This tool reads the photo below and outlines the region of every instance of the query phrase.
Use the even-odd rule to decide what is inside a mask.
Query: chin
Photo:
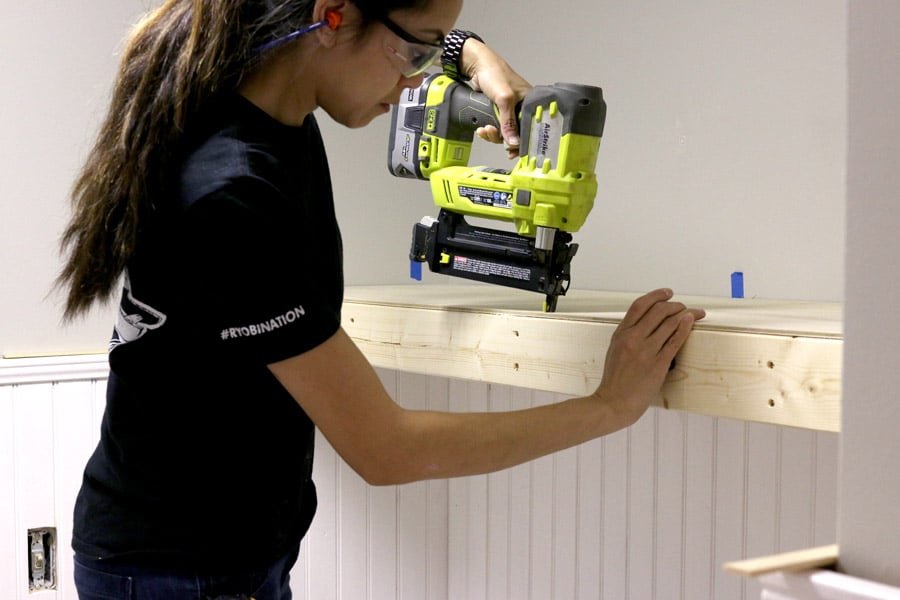
[[[374,119],[374,117],[362,117],[355,120],[346,124],[347,128],[356,129],[362,128],[370,124]]]
[[[358,112],[348,115],[338,115],[329,113],[329,116],[338,123],[348,128],[355,129],[365,127],[378,117],[391,111],[391,104],[383,103],[376,106],[367,113]]]

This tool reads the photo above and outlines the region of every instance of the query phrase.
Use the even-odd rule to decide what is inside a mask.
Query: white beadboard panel
[[[53,439],[54,511],[57,530],[58,557],[59,600],[78,600],[74,587],[71,544],[72,540],[72,512],[76,497],[82,481],[82,474],[85,464],[95,447],[94,437],[100,423],[95,423],[93,409],[100,393],[105,393],[105,383],[93,381],[77,381],[53,384],[53,416],[54,420]]]
[[[62,381],[39,383],[35,377],[28,377],[29,383],[0,386],[0,402],[2,406],[4,427],[10,428],[2,432],[4,446],[0,469],[5,491],[0,512],[4,517],[2,524],[4,545],[2,549],[3,564],[0,568],[0,589],[15,590],[14,598],[23,600],[32,596],[28,594],[27,571],[28,567],[27,530],[32,528],[55,527],[57,535],[56,591],[42,591],[39,596],[45,600],[77,600],[72,577],[71,547],[72,529],[72,512],[84,464],[95,446],[100,422],[95,419],[95,407],[104,405],[105,380],[95,381],[83,378],[96,375],[92,372],[79,375],[73,369],[54,372]]]
[[[586,600],[601,597],[600,591],[602,558],[601,545],[603,526],[602,516],[603,482],[602,473],[604,457],[603,453],[604,445],[602,438],[582,445],[576,449],[577,461],[577,477],[575,490],[577,505],[577,533],[575,549],[576,555],[574,567],[576,571],[576,587],[573,600]]]
[[[337,515],[340,494],[341,470],[340,460],[330,448],[328,452],[317,452],[314,464],[314,481],[317,486],[318,507],[316,517],[320,526],[309,531],[305,542],[308,552],[306,556],[309,563],[310,578],[307,582],[308,598],[312,600],[320,598],[337,598],[339,585],[340,551],[338,535],[340,525]],[[327,443],[322,435],[318,435],[316,441],[318,448],[326,447]]]
[[[716,441],[717,419],[684,415],[684,463],[683,514],[680,520],[682,531],[682,571],[680,588],[682,600],[716,598],[713,594],[715,577],[720,572],[715,567],[715,509],[716,491],[714,486],[716,469]]]
[[[406,599],[427,598],[432,585],[433,569],[439,570],[438,581],[445,581],[446,561],[444,553],[431,551],[446,543],[446,528],[445,505],[442,503],[433,508],[430,499],[434,497],[433,488],[438,487],[437,496],[446,495],[446,486],[439,486],[437,482],[423,481],[398,487],[397,512],[398,598]],[[395,398],[404,407],[415,410],[426,410],[435,408],[427,376],[418,375],[398,378]],[[446,409],[447,389],[438,384],[436,401]],[[434,508],[444,513],[435,520]],[[438,537],[437,542],[432,539],[436,533]]]
[[[628,556],[628,577],[626,581],[626,600],[637,600],[647,598],[655,598],[653,586],[653,571],[656,491],[655,460],[657,449],[655,434],[655,425],[658,412],[654,410],[649,412],[629,429],[627,467],[628,491],[628,504],[626,517],[628,524],[628,537],[621,542]]]
[[[18,598],[18,591],[27,585],[17,566],[17,555],[23,551],[26,543],[23,533],[21,540],[17,534],[17,497],[15,483],[16,449],[15,443],[14,390],[12,386],[0,387],[0,590],[17,591],[14,597]]]
[[[510,503],[510,483],[511,471],[507,470],[503,472],[490,474],[487,478],[489,482],[487,503],[489,515],[485,531],[487,542],[487,561],[486,565],[487,579],[485,587],[485,594],[487,598],[508,597],[508,581],[509,561],[510,525],[508,515]],[[506,394],[506,400],[510,397]]]
[[[448,570],[451,576],[448,582],[448,598],[463,598],[478,600],[486,599],[487,567],[488,563],[487,542],[487,475],[448,480]],[[471,411],[482,412],[488,410],[488,392],[493,386],[471,382],[452,380],[449,389],[449,410],[455,412]]]
[[[531,504],[529,518],[520,524],[512,523],[513,527],[528,527],[530,531],[530,569],[527,580],[530,597],[553,599],[552,591],[553,577],[552,565],[553,557],[553,508],[554,498],[551,486],[555,470],[554,456],[547,456],[532,461],[530,488]]]
[[[781,447],[783,429],[775,426],[750,423],[748,427],[748,442],[745,448],[747,469],[746,474],[744,536],[744,556],[762,556],[774,553],[777,542],[780,516],[778,512],[779,501],[783,490],[780,485],[780,460],[782,456]],[[745,598],[757,598],[761,592],[757,581],[750,579],[743,579]]]
[[[713,503],[711,514],[711,531],[712,561],[704,570],[712,579],[712,599],[745,599],[754,597],[745,595],[745,580],[724,573],[717,565],[746,556],[745,535],[748,456],[746,448],[749,424],[720,418],[716,424],[713,449],[714,469],[712,473]]]
[[[427,598],[431,600],[450,600],[448,594],[449,524],[448,520],[449,510],[449,482],[445,480],[429,481],[427,486],[428,518],[428,546]],[[427,378],[428,393],[427,406],[428,410],[445,411],[449,410],[449,380],[440,378]]]
[[[667,411],[656,411],[655,434],[657,454],[655,458],[655,475],[657,482],[655,496],[655,517],[653,553],[653,584],[655,597],[660,597],[659,590],[665,590],[669,600],[685,600],[683,593],[683,576],[685,569],[683,517],[686,513],[685,499],[687,466],[686,457],[686,436],[687,414]]]
[[[508,558],[509,554],[510,530],[508,517],[510,504],[510,485],[511,469],[487,475],[487,523],[485,528],[487,561],[486,566],[487,577],[485,592],[486,598],[503,598],[509,596],[507,574],[509,570]],[[513,410],[513,388],[502,386],[489,386],[489,410],[499,412]]]
[[[578,578],[577,563],[577,542],[579,533],[577,484],[578,478],[578,450],[574,448],[557,453],[553,458],[554,471],[552,480],[553,494],[551,559],[551,598],[575,598]]]
[[[369,489],[367,517],[368,521],[368,578],[369,582],[368,599],[390,598],[399,598],[398,577],[399,566],[398,561],[398,529],[397,506],[398,491],[396,487],[378,487]]]
[[[28,528],[56,527],[53,450],[53,385],[35,384],[16,385],[13,394],[13,429],[15,465],[12,489],[16,497],[16,524],[14,533],[16,549],[15,564],[19,579],[15,597],[23,600],[29,596],[25,576],[28,572],[28,557],[26,541]],[[44,600],[59,600],[58,592],[44,591]]]
[[[398,560],[398,508],[399,486],[367,487],[367,535],[368,569],[366,578],[368,582],[367,599],[378,600],[382,598],[396,599],[400,600],[398,582],[399,565]],[[397,398],[399,380],[404,379],[405,375],[388,371],[382,371],[381,376],[387,391],[392,397]]]
[[[338,572],[338,597],[355,598],[367,598],[368,580],[367,574],[369,563],[367,539],[368,524],[367,515],[368,487],[364,480],[360,477],[342,461],[338,460],[339,469],[335,472],[337,489],[334,495],[337,503],[335,529],[334,537],[337,542],[337,553],[331,560],[335,561]]]
[[[632,566],[629,561],[630,555],[624,542],[629,536],[628,506],[630,485],[628,467],[628,455],[632,430],[624,430],[605,437],[603,441],[604,448],[601,474],[603,494],[598,500],[602,514],[600,594],[596,597],[603,599],[625,599],[629,596],[627,584]]]
[[[780,434],[779,477],[778,485],[780,491],[776,508],[776,526],[775,553],[804,549],[812,546],[815,535],[814,527],[816,514],[815,497],[816,455],[816,432],[804,430],[782,430]]]
[[[839,441],[837,435],[829,435],[817,434],[815,438],[814,450],[815,454],[815,484],[812,488],[810,502],[815,515],[813,537],[808,547],[817,547],[833,543],[837,540],[837,503],[838,493],[835,487],[835,483],[838,479],[838,467]]]
[[[506,556],[492,556],[492,564],[498,565],[501,570],[491,573],[492,581],[501,582],[507,593],[506,598],[526,599],[532,598],[529,574],[533,572],[532,553],[533,530],[529,525],[532,514],[533,497],[531,492],[536,464],[524,464],[508,470],[508,511],[504,515],[501,506],[498,502],[499,515],[494,518],[507,520],[508,539]],[[519,388],[512,390],[510,410],[518,410],[528,408],[533,405],[532,391]],[[451,572],[448,576],[452,582],[455,575]],[[508,566],[502,569],[503,562]]]
[[[652,409],[632,428],[531,463],[489,475],[378,488],[369,487],[338,456],[319,433],[315,471],[320,508],[292,575],[297,600],[471,600],[638,600],[753,599],[760,596],[760,583],[724,573],[720,565],[727,561],[834,542],[838,435]],[[84,463],[97,442],[105,397],[105,380],[95,358],[68,365],[22,367],[0,369],[0,479],[5,491],[0,498],[0,590],[15,590],[14,600],[28,600],[25,532],[29,527],[56,526],[59,538],[58,591],[40,594],[43,600],[76,600],[71,579],[71,511]],[[559,401],[560,395],[379,369],[385,388],[403,405],[413,409],[506,411]]]

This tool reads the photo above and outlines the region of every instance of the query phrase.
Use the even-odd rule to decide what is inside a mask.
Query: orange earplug
[[[326,10],[325,15],[328,27],[333,30],[336,30],[342,21],[342,13],[332,9],[328,9],[330,10]]]
[[[259,53],[265,52],[291,41],[298,37],[327,25],[332,30],[336,30],[342,21],[342,13],[331,8],[325,12],[325,19],[308,25],[297,30],[289,34],[261,45],[254,49],[254,52]]]

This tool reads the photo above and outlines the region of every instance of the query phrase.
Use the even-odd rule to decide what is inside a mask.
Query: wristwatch
[[[470,78],[465,76],[461,63],[463,45],[469,38],[473,38],[483,43],[483,39],[473,32],[459,29],[452,29],[445,37],[443,42],[444,46],[441,56],[441,62],[444,74],[449,77],[458,81],[466,81]]]

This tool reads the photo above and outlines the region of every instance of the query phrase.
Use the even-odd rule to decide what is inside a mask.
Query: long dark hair
[[[108,111],[95,143],[72,189],[73,215],[61,238],[61,251],[68,254],[56,282],[59,287],[68,288],[63,317],[69,320],[87,311],[95,301],[108,301],[134,252],[141,224],[152,206],[152,200],[163,192],[187,129],[202,107],[221,92],[233,90],[259,57],[253,50],[310,22],[315,0],[168,0],[145,16],[133,29],[126,43]],[[367,19],[395,10],[425,7],[430,0],[357,0],[355,4]]]

